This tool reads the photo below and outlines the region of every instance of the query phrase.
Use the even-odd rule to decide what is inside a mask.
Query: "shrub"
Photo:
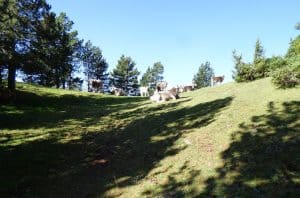
[[[279,88],[290,88],[300,84],[300,67],[298,66],[285,66],[287,67],[283,67],[276,70],[272,73],[272,82]]]
[[[258,62],[254,64],[255,74],[255,79],[264,78],[264,77],[268,77],[269,73],[269,67],[270,67],[266,60],[263,59]]]
[[[242,63],[244,64],[242,64],[237,67],[236,68],[235,75],[234,73],[234,78],[236,82],[244,82],[251,81],[255,80],[255,68],[250,64]]]
[[[268,70],[267,77],[272,76],[272,73],[276,70],[280,68],[284,67],[288,65],[287,61],[288,60],[280,56],[274,56],[270,58],[268,58],[266,59],[266,63],[268,66],[267,65]]]

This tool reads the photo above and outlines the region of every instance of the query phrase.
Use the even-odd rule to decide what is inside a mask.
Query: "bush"
[[[254,65],[253,65],[249,63],[243,63],[237,66],[236,65],[236,69],[234,72],[233,77],[236,82],[246,82],[255,80],[261,78],[268,77],[269,75],[270,67],[268,63],[264,60],[263,60]]]
[[[269,73],[269,67],[270,67],[266,60],[265,61],[264,59],[260,61],[255,64],[254,63],[255,75],[255,79],[264,78],[264,77],[268,77]]]
[[[270,58],[265,59],[268,66],[268,72],[269,72],[268,76],[271,76],[273,71],[277,70],[276,69],[284,67],[288,65],[288,61],[287,59],[280,56],[274,56]]]
[[[287,67],[283,67],[276,70],[272,73],[272,82],[279,88],[290,88],[300,84],[300,67],[298,66],[285,66]]]
[[[236,69],[236,71],[233,77],[234,78],[236,82],[244,82],[251,81],[255,80],[255,68],[250,64],[244,64],[246,63],[239,65]]]

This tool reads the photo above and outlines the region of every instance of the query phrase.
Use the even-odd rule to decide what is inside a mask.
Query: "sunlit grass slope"
[[[118,97],[43,88],[19,83],[16,102],[0,106],[0,194],[5,197],[165,197],[215,197],[262,197],[295,196],[299,195],[300,175],[300,88],[280,90],[274,88],[268,78],[253,82],[239,84],[231,83],[211,88],[207,88],[183,94],[179,100],[156,104],[152,103],[147,99],[139,97]]]

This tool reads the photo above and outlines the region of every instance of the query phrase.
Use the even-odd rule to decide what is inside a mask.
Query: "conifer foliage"
[[[118,61],[118,62],[115,69],[114,68],[111,74],[111,81],[113,85],[117,88],[123,89],[127,94],[128,92],[138,88],[138,77],[140,73],[135,66],[136,64],[132,59],[131,57],[127,57],[123,54]]]

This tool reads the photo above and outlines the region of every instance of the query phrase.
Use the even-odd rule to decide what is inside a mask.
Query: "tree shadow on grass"
[[[68,94],[62,95],[60,96],[48,94],[40,95],[30,92],[18,90],[16,93],[16,99],[12,104],[0,106],[0,129],[7,129],[11,130],[16,129],[29,129],[42,127],[45,128],[51,128],[61,124],[62,126],[65,120],[71,119],[80,121],[85,118],[94,116],[101,117],[109,114],[112,112],[135,107],[146,100],[146,98],[138,97],[127,97],[101,96],[84,96]]]
[[[193,185],[201,174],[201,170],[196,170],[195,167],[191,167],[189,164],[189,161],[185,161],[185,162],[177,171],[172,173],[168,175],[167,181],[162,184],[158,185],[159,189],[156,185],[156,189],[152,190],[147,190],[143,191],[142,195],[148,197],[163,197],[167,198],[176,197],[193,197],[197,195],[197,191]]]
[[[277,109],[272,101],[269,104],[268,114],[253,117],[251,124],[247,125],[243,123],[239,125],[241,129],[232,135],[232,142],[227,150],[222,153],[222,157],[224,161],[224,165],[217,170],[218,176],[209,178],[206,182],[207,186],[201,196],[206,197],[300,197],[300,105],[299,101],[283,103],[283,110]]]
[[[68,197],[85,197],[104,196],[110,190],[114,189],[116,193],[123,193],[120,189],[138,184],[152,169],[158,166],[160,161],[166,157],[174,155],[186,148],[186,147],[176,143],[180,137],[191,129],[205,126],[214,121],[216,114],[230,104],[232,100],[231,96],[226,98],[212,101],[189,107],[176,108],[179,103],[185,102],[185,100],[156,106],[143,109],[140,113],[133,111],[125,116],[132,118],[132,121],[123,126],[112,126],[105,131],[96,131],[83,135],[80,139],[71,141],[67,143],[59,143],[60,138],[53,134],[45,140],[35,141],[13,147],[0,147],[0,168],[1,172],[0,177],[1,194],[9,196]],[[111,196],[116,196],[121,194],[115,194]],[[159,108],[164,107],[164,109],[156,109]]]

